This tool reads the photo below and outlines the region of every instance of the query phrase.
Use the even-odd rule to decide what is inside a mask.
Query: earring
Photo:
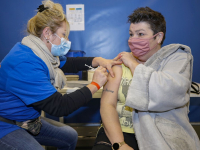
[[[47,43],[49,43],[49,41],[46,37]]]

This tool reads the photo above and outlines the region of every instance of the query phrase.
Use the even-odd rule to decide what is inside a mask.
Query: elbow
[[[106,115],[108,115],[108,113],[110,113],[114,110],[116,110],[116,105],[110,104],[111,103],[106,103],[102,104],[102,102],[100,108],[100,113],[102,117]]]

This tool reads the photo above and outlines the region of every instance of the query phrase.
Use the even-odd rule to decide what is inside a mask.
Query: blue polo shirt
[[[50,81],[50,76],[49,71],[44,61],[34,54],[32,50],[28,47],[21,44],[22,43],[17,43],[11,50],[6,57],[2,60],[1,64],[0,73],[0,116],[13,120],[20,121],[24,121],[32,119],[39,117],[41,113],[39,110],[35,110],[33,107],[29,107],[28,105],[45,99],[53,94],[57,91],[52,85]],[[0,138],[13,131],[19,129],[19,127],[15,125],[10,124],[0,121]]]

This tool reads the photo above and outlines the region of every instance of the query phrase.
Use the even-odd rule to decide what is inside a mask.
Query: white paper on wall
[[[66,5],[66,13],[67,19],[70,25],[70,31],[81,31],[85,30],[85,26],[84,11],[84,5],[82,4],[69,4],[71,5]]]

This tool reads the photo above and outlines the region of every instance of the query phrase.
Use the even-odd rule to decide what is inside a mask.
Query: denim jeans
[[[41,145],[57,147],[58,149],[59,150],[75,150],[76,145],[78,137],[78,135],[76,131],[72,128],[66,125],[56,121],[46,118],[41,118],[42,125],[40,133],[36,136],[33,136],[23,129],[16,130],[8,134],[2,138],[0,140],[0,149],[5,150],[44,150],[44,149]]]

